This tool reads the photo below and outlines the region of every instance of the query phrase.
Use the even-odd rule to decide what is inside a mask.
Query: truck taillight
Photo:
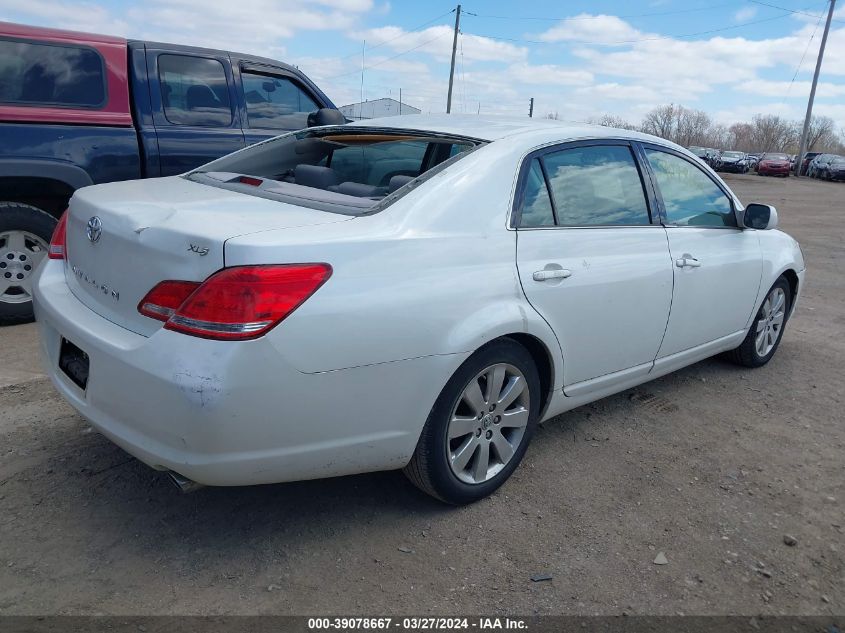
[[[66,232],[68,211],[66,210],[62,215],[54,230],[49,247],[48,256],[51,259],[57,259],[61,260],[66,258]]]
[[[324,263],[253,266],[244,266],[222,269],[198,285],[194,282],[174,281],[160,282],[138,305],[138,311],[152,318],[166,320],[165,329],[200,337],[221,340],[243,340],[259,337],[274,327],[317,291],[332,274],[332,267]]]

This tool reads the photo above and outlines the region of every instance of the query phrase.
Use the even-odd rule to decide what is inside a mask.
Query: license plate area
[[[84,351],[66,339],[62,337],[59,356],[59,367],[68,378],[82,390],[86,390],[89,373],[89,357]]]

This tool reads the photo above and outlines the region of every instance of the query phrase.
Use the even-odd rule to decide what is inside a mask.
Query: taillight
[[[154,287],[141,301],[138,305],[138,310],[141,314],[157,320],[165,321],[172,316],[193,291],[201,285],[197,282],[179,281],[163,281]]]
[[[62,215],[53,232],[47,256],[51,259],[66,259],[66,232],[68,211],[66,210]]]
[[[274,327],[310,297],[332,274],[332,266],[322,263],[312,264],[300,264],[232,267],[219,271],[192,289],[176,284],[187,284],[192,282],[169,281],[160,283],[140,303],[138,309],[143,314],[166,321],[165,329],[205,338],[224,340],[241,340],[259,337]],[[173,308],[181,293],[185,293],[178,306]],[[174,309],[174,313],[166,314],[165,309]],[[158,291],[158,297],[152,295]]]

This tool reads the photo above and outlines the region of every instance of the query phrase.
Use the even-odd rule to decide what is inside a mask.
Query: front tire
[[[36,207],[16,202],[0,202],[0,326],[30,322],[34,318],[32,304],[32,281],[36,267],[47,255],[49,244],[57,221],[50,214]]]
[[[740,365],[754,368],[762,366],[769,362],[779,347],[788,318],[792,302],[790,285],[782,275],[770,289],[753,322],[746,337],[740,346],[729,352],[729,358],[734,362]]]
[[[503,338],[492,342],[476,352],[461,365],[442,390],[429,415],[410,463],[402,470],[412,483],[431,496],[453,505],[468,504],[490,495],[507,480],[522,460],[537,424],[541,398],[540,379],[532,357],[524,347],[511,339]]]

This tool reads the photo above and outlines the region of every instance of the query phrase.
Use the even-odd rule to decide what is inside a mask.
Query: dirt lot
[[[801,241],[809,271],[801,306],[773,363],[759,370],[745,370],[715,359],[545,422],[515,477],[491,499],[467,508],[452,509],[425,498],[397,473],[241,489],[208,489],[182,496],[163,477],[131,458],[94,431],[61,400],[35,365],[36,342],[32,325],[0,330],[0,433],[0,614],[371,614],[375,613],[664,614],[845,614],[845,386],[845,185],[747,176],[727,177],[744,201],[772,202],[779,208],[782,226]],[[552,580],[532,583],[532,574],[551,574]],[[660,552],[669,564],[653,564]]]

